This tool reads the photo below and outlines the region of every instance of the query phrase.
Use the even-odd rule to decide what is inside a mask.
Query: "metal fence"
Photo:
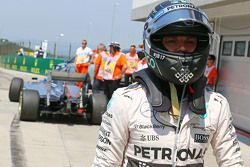
[[[0,55],[13,54],[17,54],[17,53],[20,48],[24,48],[23,49],[26,54],[26,55],[33,56],[37,46],[42,46],[42,42],[45,40],[26,40],[10,41],[6,39],[1,39],[0,37]],[[74,42],[53,41],[52,41],[48,41],[47,52],[46,50],[47,57],[52,58],[62,58],[67,59],[73,57],[77,48],[79,47],[80,43]]]
[[[82,43],[72,42],[54,41],[48,41],[47,52],[47,57],[60,58],[65,58],[67,59],[74,56],[76,50],[81,44]],[[35,51],[37,46],[42,46],[42,44],[43,40],[20,40],[18,41],[14,41],[18,46],[24,48],[28,48],[34,51]]]

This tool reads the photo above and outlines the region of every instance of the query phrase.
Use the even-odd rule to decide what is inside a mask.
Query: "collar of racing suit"
[[[155,111],[160,112],[169,112],[171,108],[171,101],[169,96],[170,94],[169,88],[168,84],[167,84],[155,76],[153,72],[148,68],[147,68],[134,73],[133,72],[133,77],[135,81],[140,83],[141,84],[146,88],[146,92],[149,103],[151,104]],[[206,113],[205,104],[204,90],[206,83],[206,78],[202,76],[199,80],[192,84],[188,86],[187,90],[187,94],[189,106],[191,110],[192,111],[197,114],[202,114],[202,115]],[[181,86],[176,86],[178,92],[183,91],[180,87]]]

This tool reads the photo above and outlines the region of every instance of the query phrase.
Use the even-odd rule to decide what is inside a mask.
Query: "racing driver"
[[[183,0],[176,0],[162,2],[151,12],[145,24],[143,38],[148,67],[134,74],[135,83],[127,87],[118,89],[113,95],[107,107],[107,111],[103,115],[96,150],[96,155],[93,164],[94,167],[182,167],[204,167],[204,155],[210,143],[211,144],[219,167],[243,167],[243,161],[241,157],[241,152],[235,130],[232,124],[232,116],[226,98],[219,94],[205,89],[206,81],[204,74],[212,32],[207,15],[194,5]]]

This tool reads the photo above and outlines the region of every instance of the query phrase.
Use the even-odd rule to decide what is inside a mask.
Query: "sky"
[[[26,47],[31,40],[32,45],[37,44],[44,40],[48,40],[49,44],[49,50],[53,50],[55,41],[57,44],[57,49],[63,46],[65,51],[71,42],[73,53],[75,48],[81,45],[81,40],[85,38],[88,40],[88,44],[92,49],[96,48],[96,45],[101,42],[107,45],[112,41],[116,41],[120,43],[122,48],[127,48],[132,44],[138,44],[142,43],[142,36],[144,23],[140,22],[131,21],[132,0],[41,0],[0,0],[0,38],[6,38],[12,41],[23,42]]]

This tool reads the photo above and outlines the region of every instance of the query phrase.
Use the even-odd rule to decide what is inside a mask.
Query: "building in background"
[[[250,79],[249,75],[250,71],[250,12],[250,0],[189,0],[194,4],[204,10],[208,15],[214,30],[218,35],[214,35],[215,39],[212,44],[211,53],[217,57],[217,62],[219,73],[219,79],[217,85],[217,91],[226,96],[230,103],[230,105],[234,119],[235,126],[250,133],[250,114],[249,110],[250,104],[249,105],[250,93]],[[133,0],[132,12],[131,19],[134,21],[145,21],[148,15],[155,5],[163,1],[164,0]]]

